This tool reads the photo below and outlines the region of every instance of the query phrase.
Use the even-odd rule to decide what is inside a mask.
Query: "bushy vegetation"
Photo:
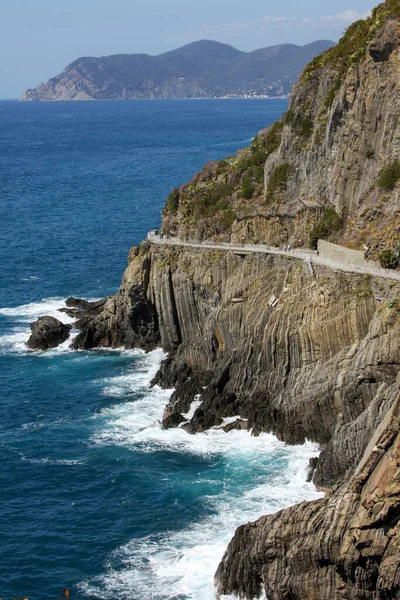
[[[323,108],[325,111],[330,109],[331,108],[341,86],[343,81],[343,75],[338,75],[336,78],[332,87],[327,94],[325,98]]]
[[[211,217],[220,211],[228,209],[230,205],[228,198],[233,192],[235,188],[234,184],[230,184],[226,182],[217,183],[213,182],[204,188],[199,189],[193,193],[189,207],[191,212],[196,218],[205,217]]]
[[[380,173],[379,177],[377,181],[377,185],[380,189],[391,190],[395,188],[396,184],[400,178],[400,161],[395,161],[382,169]]]
[[[235,216],[233,212],[230,208],[227,208],[223,213],[220,219],[220,225],[224,228],[230,228],[235,220]]]
[[[311,137],[313,131],[314,125],[313,121],[308,117],[303,115],[299,115],[295,113],[292,109],[289,109],[285,115],[284,119],[286,124],[290,125],[296,132],[299,137],[307,139]]]
[[[270,200],[275,193],[286,190],[289,177],[293,174],[294,170],[292,166],[289,163],[285,162],[275,168],[271,173],[268,181],[267,190],[267,196]]]
[[[400,2],[397,0],[388,0],[375,8],[369,18],[355,22],[348,27],[344,35],[336,45],[314,58],[304,70],[302,76],[303,80],[306,81],[317,79],[322,73],[324,69],[334,70],[337,74],[334,84],[326,96],[324,108],[328,109],[331,107],[343,80],[349,68],[354,65],[360,62],[365,55],[369,44],[388,19],[395,19],[400,20]]]
[[[239,175],[245,173],[257,183],[262,184],[264,179],[264,169],[265,163],[268,157],[279,148],[283,126],[283,121],[276,121],[269,129],[267,133],[256,136],[253,141],[246,156],[237,160],[234,166]]]
[[[387,268],[392,269],[396,268],[400,266],[400,243],[396,249],[384,249],[379,256],[380,263],[383,268]]]
[[[261,197],[263,189],[265,163],[269,155],[277,150],[280,144],[283,127],[283,122],[279,121],[255,137],[250,147],[238,153],[236,157],[220,160],[216,165],[206,168],[187,185],[181,188],[174,189],[168,197],[163,212],[164,217],[177,217],[179,224],[192,226],[196,225],[203,219],[215,219],[213,225],[223,229],[230,228],[235,218],[232,208],[232,196],[235,191],[238,197],[247,200]]]
[[[169,195],[166,201],[163,211],[163,215],[172,214],[176,214],[179,208],[179,189],[175,188]]]
[[[329,237],[332,233],[341,229],[342,225],[342,220],[333,207],[327,207],[323,212],[320,219],[310,233],[310,247],[316,250],[318,243],[318,239],[325,239]]]
[[[139,256],[147,255],[150,250],[150,244],[147,239],[145,240],[143,240],[137,247],[137,252]]]
[[[382,251],[379,256],[380,263],[382,267],[388,269],[392,269],[396,267],[396,256],[395,254],[392,250],[388,249],[383,251]]]
[[[248,199],[252,198],[255,191],[255,187],[252,182],[252,179],[249,177],[245,177],[242,182],[241,190],[241,194],[242,198],[247,199]]]

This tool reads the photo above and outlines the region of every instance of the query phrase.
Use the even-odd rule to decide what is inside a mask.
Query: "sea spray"
[[[40,317],[45,316],[51,316],[66,324],[71,324],[76,320],[64,312],[59,311],[61,308],[65,308],[65,298],[53,297],[45,298],[38,302],[29,303],[14,307],[6,307],[0,308],[0,317],[2,320],[2,335],[0,335],[0,353],[23,353],[29,351],[25,345],[30,335],[29,323],[35,321]],[[51,350],[51,352],[64,352],[69,350],[69,346],[74,336],[79,331],[72,329],[70,338],[56,348]],[[94,301],[98,299],[86,299],[89,301]]]
[[[162,453],[190,462],[190,455],[211,461],[207,477],[201,471],[188,483],[202,501],[205,515],[200,521],[195,519],[187,526],[179,530],[173,522],[168,530],[163,530],[141,538],[135,538],[117,549],[107,557],[103,574],[81,584],[80,588],[88,597],[108,599],[161,600],[214,600],[213,575],[237,526],[306,499],[321,497],[311,483],[306,482],[307,466],[310,458],[318,454],[318,449],[311,442],[301,446],[289,447],[268,433],[255,437],[244,431],[233,431],[228,434],[217,428],[198,435],[190,435],[182,429],[162,430],[160,424],[164,407],[171,392],[159,388],[145,389],[149,379],[154,373],[160,353],[150,353],[140,370],[104,380],[104,393],[119,399],[142,387],[143,395],[139,400],[123,402],[103,410],[97,417],[99,428],[92,440],[97,445],[118,446],[137,452],[153,453],[155,458]],[[179,496],[184,493],[184,482],[176,482],[176,509],[179,513]]]

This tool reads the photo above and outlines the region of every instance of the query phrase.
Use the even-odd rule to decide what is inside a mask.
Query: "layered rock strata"
[[[263,431],[272,432],[287,443],[298,444],[308,439],[320,444],[322,453],[312,464],[314,482],[329,492],[323,500],[302,504],[238,529],[218,570],[216,579],[219,593],[255,599],[264,587],[270,600],[382,600],[400,598],[398,528],[400,513],[399,485],[400,287],[394,281],[343,273],[317,266],[312,273],[302,261],[285,257],[151,245],[147,242],[132,250],[120,291],[105,303],[100,313],[87,321],[74,342],[74,348],[113,347],[139,347],[149,350],[160,345],[169,355],[153,382],[176,389],[164,413],[163,427],[183,427],[192,434],[229,421],[229,428],[250,428],[254,436]],[[391,0],[377,7],[369,20],[352,25],[341,42],[307,67],[293,93],[289,109],[282,121],[257,137],[250,148],[231,160],[210,163],[186,185],[176,189],[167,200],[161,232],[185,239],[224,239],[234,241],[265,241],[272,244],[308,245],[319,235],[379,257],[382,250],[395,259],[400,240],[400,167],[397,163],[400,115],[399,4]],[[185,417],[194,401],[198,402],[192,418]]]
[[[329,269],[317,268],[315,279],[301,261],[273,256],[239,256],[233,253],[217,252],[185,251],[175,248],[153,247],[141,255],[139,249],[132,252],[119,294],[108,300],[102,313],[88,324],[74,342],[76,348],[90,348],[96,346],[119,346],[153,348],[159,343],[170,355],[156,380],[164,386],[177,388],[165,412],[164,425],[180,425],[194,398],[202,402],[185,428],[194,433],[222,423],[224,418],[240,416],[254,432],[270,431],[289,443],[302,443],[307,438],[323,444],[324,449],[315,474],[315,482],[324,487],[332,485],[360,459],[376,425],[390,406],[400,362],[400,338],[399,307],[395,300],[400,293],[398,285],[365,277],[333,272]]]
[[[332,600],[394,600],[400,597],[400,533],[398,525],[400,514],[400,436],[399,432],[400,396],[398,392],[391,408],[375,433],[355,473],[349,481],[319,501],[303,503],[239,528],[218,569],[216,580],[218,591],[256,599],[264,588],[269,600],[296,599],[320,600],[324,598]]]

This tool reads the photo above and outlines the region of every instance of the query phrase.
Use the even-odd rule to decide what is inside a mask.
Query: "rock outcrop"
[[[66,324],[51,316],[43,316],[45,317],[40,317],[34,322],[30,324],[32,333],[27,343],[28,348],[35,350],[46,350],[56,347],[67,340],[69,338],[72,325]]]
[[[400,517],[400,435],[399,431],[400,399],[399,394],[373,437],[355,473],[349,481],[320,500],[301,504],[238,528],[217,571],[216,582],[218,591],[251,599],[259,597],[263,588],[269,600],[297,599],[318,600],[394,600],[400,598],[400,531],[398,525]]]
[[[400,362],[399,286],[361,276],[339,273],[320,267],[313,278],[301,261],[271,256],[239,256],[232,253],[192,251],[154,247],[132,251],[119,294],[107,301],[103,312],[84,327],[73,343],[77,349],[98,346],[119,346],[151,348],[160,343],[170,356],[156,380],[163,385],[176,388],[165,414],[164,426],[179,425],[196,397],[202,402],[186,427],[194,433],[222,423],[223,418],[240,415],[254,431],[270,431],[289,443],[301,443],[308,438],[325,445],[314,479],[324,487],[332,485],[359,461],[377,423],[390,405]],[[273,297],[278,301],[274,308],[269,302]]]
[[[84,299],[69,297],[65,302],[66,306],[58,310],[75,319],[74,327],[81,330],[88,322],[101,313],[107,300],[107,298],[96,301],[88,301]]]

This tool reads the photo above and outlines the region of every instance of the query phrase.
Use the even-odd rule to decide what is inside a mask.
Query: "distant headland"
[[[304,46],[285,44],[267,47],[250,52],[243,52],[229,45],[214,41],[202,40],[157,56],[142,54],[121,54],[104,57],[83,57],[74,61],[55,77],[33,89],[29,89],[21,96],[20,101],[111,100],[197,98],[264,98],[287,97],[304,67],[317,55],[332,46],[334,42],[326,40],[319,40]]]

